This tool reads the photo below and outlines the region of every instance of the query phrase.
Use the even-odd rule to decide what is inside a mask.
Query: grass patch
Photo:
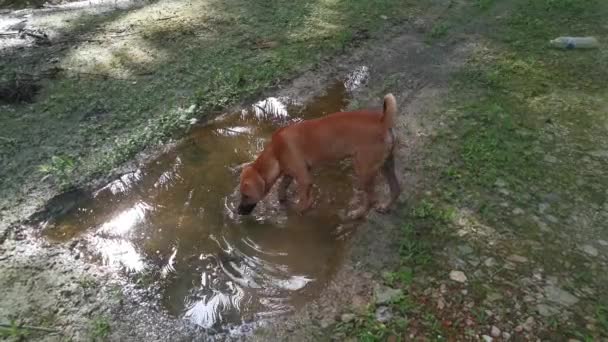
[[[107,318],[99,316],[93,319],[90,324],[91,334],[91,341],[105,341],[108,337],[111,331],[111,327],[109,322]]]

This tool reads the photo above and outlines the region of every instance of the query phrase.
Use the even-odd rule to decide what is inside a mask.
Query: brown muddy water
[[[240,217],[234,213],[237,197],[239,166],[254,159],[276,128],[298,120],[317,117],[345,108],[348,83],[338,83],[325,94],[305,106],[292,103],[287,99],[268,98],[239,113],[227,116],[196,130],[174,149],[133,173],[126,174],[93,193],[67,214],[55,220],[44,229],[45,236],[54,241],[81,241],[86,250],[85,254],[124,275],[145,275],[150,285],[159,288],[163,304],[170,313],[207,328],[237,325],[289,312],[316,296],[339,267],[346,239],[353,231],[354,223],[342,220],[353,196],[350,167],[346,162],[319,170],[315,178],[316,183],[314,208],[303,216],[279,205],[275,191],[248,217]]]

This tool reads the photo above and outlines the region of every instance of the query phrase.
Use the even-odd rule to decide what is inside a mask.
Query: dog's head
[[[240,194],[241,196],[237,211],[241,215],[247,215],[251,213],[259,201],[264,197],[265,181],[258,171],[250,165],[243,168],[240,178]]]

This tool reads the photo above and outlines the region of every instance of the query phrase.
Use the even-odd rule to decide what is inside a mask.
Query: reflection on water
[[[289,117],[288,108],[294,107],[283,99],[271,98],[256,103],[251,109],[198,129],[175,149],[140,170],[123,176],[95,192],[90,199],[68,214],[57,219],[45,232],[49,238],[64,241],[78,237],[85,241],[86,250],[106,265],[124,273],[149,275],[160,286],[164,305],[172,313],[205,327],[233,324],[288,312],[313,297],[332,275],[339,262],[346,229],[339,216],[346,208],[352,195],[351,182],[343,165],[322,170],[316,178],[317,185],[315,209],[301,216],[279,206],[275,191],[255,209],[253,216],[243,218],[235,214],[239,166],[254,159],[275,129],[293,120],[319,116],[339,110],[344,106],[344,86],[341,82],[325,96],[298,110],[300,117]]]

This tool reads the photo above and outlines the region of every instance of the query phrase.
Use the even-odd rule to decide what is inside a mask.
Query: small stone
[[[472,253],[473,251],[473,249],[468,245],[462,245],[457,247],[459,254],[463,255],[467,255]]]
[[[536,323],[533,317],[531,315],[525,322],[523,325],[523,329],[527,331],[527,332],[531,332],[534,327]]]
[[[507,257],[507,260],[519,263],[524,263],[528,262],[528,259],[526,257],[515,254],[514,254]]]
[[[506,186],[507,185],[505,181],[499,178],[499,179],[496,180],[494,184],[497,187],[502,188]]]
[[[347,323],[348,323],[354,320],[356,316],[354,314],[348,313],[346,313],[341,315],[341,321]]]
[[[493,338],[487,335],[482,335],[482,338],[484,342],[492,342],[493,340]]]
[[[320,323],[321,328],[325,329],[332,325],[334,322],[334,320],[330,318],[324,318],[326,319],[322,319]]]
[[[443,298],[439,298],[437,302],[437,307],[439,310],[443,310],[445,307],[445,300],[444,302]]]
[[[580,300],[570,293],[556,286],[552,285],[547,285],[544,289],[545,294],[548,300],[555,303],[565,306],[570,306],[575,304]]]
[[[509,340],[511,338],[511,334],[507,332],[502,332],[502,338],[505,340]]]
[[[444,294],[445,293],[447,292],[447,286],[445,284],[441,284],[440,287],[440,293]]]
[[[597,240],[598,243],[603,246],[608,246],[608,241],[602,240]]]
[[[519,333],[523,331],[523,327],[522,325],[518,325],[514,330],[515,330],[515,332]]]
[[[535,298],[529,295],[525,295],[523,299],[523,301],[527,303],[534,302],[535,300]]]
[[[514,263],[510,262],[506,262],[504,265],[504,268],[510,270],[514,270],[516,269],[516,265]]]
[[[492,326],[491,329],[491,333],[490,333],[492,337],[499,337],[501,336],[501,332],[499,328],[495,326]]]
[[[554,217],[556,216],[551,215],[547,215],[545,216],[548,221],[552,223],[557,223],[559,222],[558,218]]]
[[[538,206],[538,210],[541,214],[545,212],[549,207],[550,205],[547,203],[540,203]]]
[[[559,160],[555,157],[550,155],[545,155],[543,159],[545,161],[549,163],[555,163]]]
[[[491,257],[484,261],[484,265],[487,267],[493,267],[497,264],[495,259]]]
[[[381,15],[380,18],[384,20],[387,20],[389,18],[385,15]]]
[[[594,257],[598,256],[598,250],[594,247],[590,245],[585,245],[581,247],[582,251],[589,255]]]
[[[395,289],[385,286],[375,286],[374,291],[375,303],[380,305],[381,304],[387,304],[393,302],[397,300],[404,295],[402,289]]]
[[[488,301],[492,302],[500,300],[503,298],[503,295],[499,293],[495,292],[488,294],[487,299]]]
[[[513,214],[514,215],[520,215],[524,214],[524,210],[520,208],[515,208],[515,210],[514,208],[512,212]]]
[[[389,308],[385,306],[381,306],[376,310],[375,317],[378,322],[384,323],[389,321],[393,316],[392,312],[391,312],[390,308]]]
[[[451,280],[458,282],[463,283],[467,281],[467,278],[465,274],[461,271],[454,270],[450,272],[449,276]]]

